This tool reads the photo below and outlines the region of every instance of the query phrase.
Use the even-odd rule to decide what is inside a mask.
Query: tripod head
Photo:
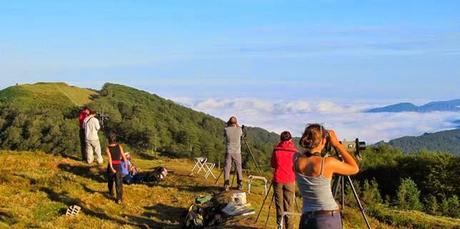
[[[366,150],[366,143],[365,141],[361,141],[357,138],[353,141],[348,141],[344,140],[340,142],[347,150],[349,152],[355,155],[355,157],[359,160],[361,160],[362,159],[361,152],[365,150]]]
[[[247,128],[246,130],[245,125],[242,125],[242,130],[243,134],[242,137],[245,141],[247,137]]]

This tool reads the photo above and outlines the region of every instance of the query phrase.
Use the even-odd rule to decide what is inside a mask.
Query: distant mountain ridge
[[[453,100],[443,101],[438,101],[432,102],[419,106],[415,105],[411,103],[400,103],[382,107],[374,108],[368,110],[365,112],[374,113],[389,112],[393,113],[400,112],[418,112],[422,113],[429,112],[441,111],[460,112],[460,99]]]
[[[408,136],[395,139],[391,140],[388,144],[400,149],[407,153],[417,152],[422,150],[437,151],[448,152],[460,156],[460,129],[453,129],[455,130],[450,130],[433,133],[426,133],[420,136]]]

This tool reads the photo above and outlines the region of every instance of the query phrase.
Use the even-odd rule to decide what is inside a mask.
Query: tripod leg
[[[217,184],[220,178],[224,172],[224,169],[222,169],[218,177],[216,178],[215,183],[216,184]]]
[[[365,211],[362,205],[358,195],[355,188],[353,184],[350,176],[347,176],[349,182],[353,192],[355,198],[358,204],[363,217],[368,228],[371,229],[371,227],[367,217],[365,213]]]
[[[267,198],[269,194],[271,189],[272,189],[273,184],[271,182],[270,185],[268,189],[267,194],[265,196],[261,206],[259,210],[259,212],[256,218],[255,223],[257,223],[260,216],[262,210],[265,204]]]
[[[243,140],[248,150],[248,151],[250,154],[259,173],[260,174],[262,174],[262,172],[255,158],[249,145],[247,141],[247,139],[246,141],[243,137]]]
[[[263,227],[267,228],[268,221],[270,216],[271,208],[273,204],[275,196],[275,193],[273,193],[271,202],[269,206],[267,217],[265,222],[265,226]]]
[[[332,191],[335,198],[337,197],[339,188],[339,184],[341,183],[340,181],[342,178],[342,176],[334,176],[333,180]]]
[[[345,178],[344,180],[342,176],[341,183],[341,200],[342,208],[344,208],[345,204]]]

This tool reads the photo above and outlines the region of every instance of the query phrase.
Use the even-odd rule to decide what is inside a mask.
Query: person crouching
[[[294,156],[298,151],[292,140],[291,132],[285,131],[281,133],[279,144],[274,149],[271,160],[271,165],[274,169],[273,182],[273,186],[275,194],[275,200],[277,220],[277,224],[281,226],[281,221],[284,220],[287,229],[293,228],[293,221],[291,215],[287,215],[283,220],[282,216],[283,212],[292,212],[295,195],[295,173],[293,169],[293,160]]]
[[[116,192],[116,202],[121,205],[123,197],[123,186],[122,177],[123,179],[121,161],[127,161],[123,148],[120,144],[117,143],[115,134],[111,133],[108,138],[109,144],[106,149],[106,151],[108,158],[107,177],[108,175],[108,190],[111,197],[115,196],[114,195],[113,190],[113,185],[115,182]],[[123,165],[127,168],[127,163]]]

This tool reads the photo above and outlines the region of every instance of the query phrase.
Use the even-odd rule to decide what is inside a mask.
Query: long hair
[[[314,148],[318,147],[321,143],[322,140],[328,136],[327,131],[322,125],[318,124],[311,124],[306,127],[306,128],[301,138],[300,139],[299,143],[301,146],[309,151]]]
[[[226,122],[227,126],[237,125],[238,121],[237,123],[237,118],[235,116],[231,116],[227,122],[227,124]]]

